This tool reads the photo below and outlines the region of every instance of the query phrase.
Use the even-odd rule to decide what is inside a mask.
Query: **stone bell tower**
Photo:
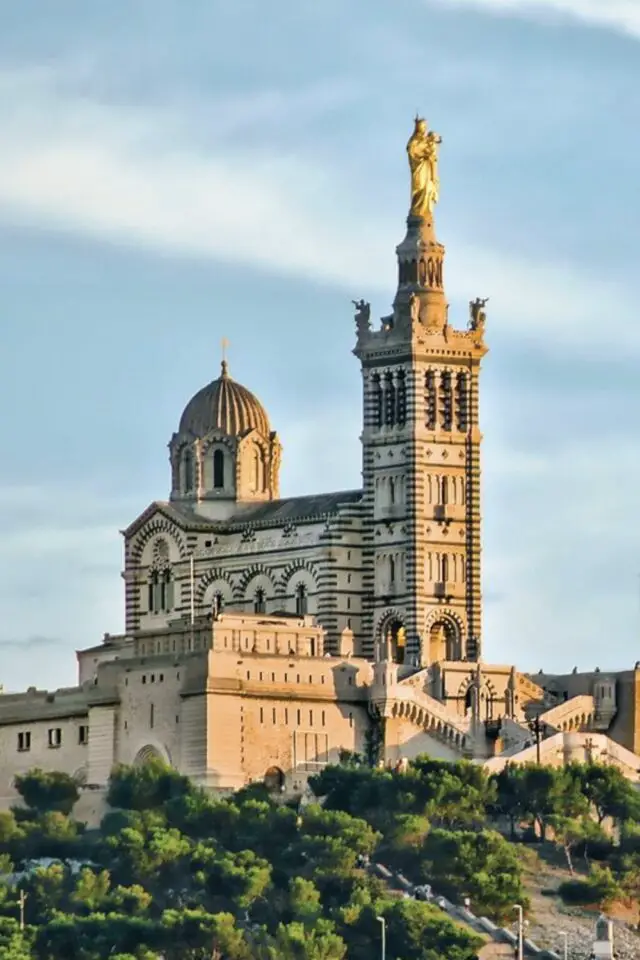
[[[364,635],[370,638],[368,654],[420,666],[440,661],[479,660],[481,650],[480,432],[478,422],[479,370],[484,353],[485,300],[472,300],[466,330],[455,329],[450,323],[443,281],[444,247],[436,238],[433,212],[439,196],[438,151],[441,139],[419,117],[407,146],[411,176],[411,202],[405,239],[397,246],[398,286],[391,313],[374,330],[367,302],[356,302],[357,343],[354,352],[361,362],[363,382],[363,487],[368,519],[363,560],[365,575]]]

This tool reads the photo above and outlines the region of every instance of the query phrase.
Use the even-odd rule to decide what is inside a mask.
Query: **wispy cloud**
[[[496,13],[524,18],[572,18],[588,23],[621,31],[635,37],[640,37],[640,6],[636,0],[454,0],[454,4],[460,6],[474,6],[486,9]]]
[[[185,115],[173,110],[122,108],[81,97],[69,90],[69,79],[48,71],[0,73],[0,110],[7,119],[0,131],[0,217],[144,247],[173,255],[246,263],[262,269],[336,285],[352,294],[361,290],[390,293],[395,274],[389,239],[397,234],[397,221],[383,221],[356,209],[351,186],[336,170],[320,165],[303,144],[295,152],[256,148],[248,155],[235,144],[233,135],[202,147],[185,127]],[[445,237],[450,253],[446,284],[450,297],[463,303],[480,292],[491,297],[492,323],[508,334],[516,323],[529,339],[547,343],[549,332],[587,352],[593,348],[589,339],[577,334],[600,324],[603,309],[623,315],[628,306],[626,289],[612,280],[584,279],[577,267],[525,261],[510,253],[469,243],[464,236]],[[341,95],[335,84],[324,90],[317,86],[293,95],[293,115],[307,102],[321,110]],[[284,118],[289,114],[283,94],[257,94],[258,109]],[[227,128],[251,119],[252,111],[245,97],[245,110],[227,109]],[[640,347],[640,338],[631,326],[626,336],[634,349]],[[357,222],[358,242],[353,243],[353,228]],[[224,105],[217,105],[221,118],[225,115]]]

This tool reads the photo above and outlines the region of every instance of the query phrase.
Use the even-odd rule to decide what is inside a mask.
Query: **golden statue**
[[[426,121],[416,116],[414,131],[407,145],[407,150],[411,175],[411,200],[410,215],[420,217],[431,214],[439,198],[438,157],[438,146],[442,141],[441,136],[432,131],[428,131]]]

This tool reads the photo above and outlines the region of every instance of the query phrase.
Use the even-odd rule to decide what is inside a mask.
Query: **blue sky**
[[[352,299],[365,296],[379,316],[387,312],[394,292],[394,246],[403,236],[408,188],[404,147],[416,109],[443,135],[438,236],[447,246],[446,283],[453,319],[463,326],[469,298],[490,295],[489,352],[483,373],[485,659],[531,669],[626,668],[638,660],[640,625],[639,474],[640,329],[635,291],[640,195],[636,185],[640,135],[640,2],[636,0],[395,0],[252,2],[143,0],[126,8],[64,0],[51,12],[29,0],[0,7],[0,286],[2,293],[0,516],[1,677],[6,688],[71,684],[76,673],[73,651],[123,627],[120,529],[168,489],[167,443],[190,396],[218,373],[221,337],[229,337],[231,373],[261,397],[284,444],[283,495],[359,485],[360,381],[353,349]]]

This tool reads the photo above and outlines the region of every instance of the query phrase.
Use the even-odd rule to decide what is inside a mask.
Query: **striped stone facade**
[[[378,329],[373,329],[366,304],[358,303],[356,355],[362,363],[364,423],[362,436],[364,491],[363,567],[365,655],[378,651],[378,659],[399,659],[421,667],[437,661],[477,660],[481,649],[480,434],[478,403],[480,362],[486,351],[480,305],[476,302],[468,329],[461,331],[450,325],[443,283],[444,247],[436,241],[433,219],[408,217],[406,237],[398,247],[398,287],[392,315],[382,318]]]
[[[483,315],[478,307],[466,331],[450,326],[443,282],[444,247],[436,240],[433,218],[408,217],[406,239],[397,247],[398,287],[391,314],[372,327],[367,303],[357,303],[355,354],[361,362],[363,387],[362,490],[279,500],[279,442],[258,399],[230,377],[225,363],[220,377],[192,398],[170,443],[171,493],[169,503],[155,503],[125,531],[126,630],[157,629],[177,618],[198,617],[222,608],[253,612],[314,614],[327,633],[327,650],[337,651],[344,630],[353,632],[356,653],[369,659],[391,657],[420,667],[436,661],[476,660],[481,650],[480,432],[478,422],[479,369],[484,352]]]

